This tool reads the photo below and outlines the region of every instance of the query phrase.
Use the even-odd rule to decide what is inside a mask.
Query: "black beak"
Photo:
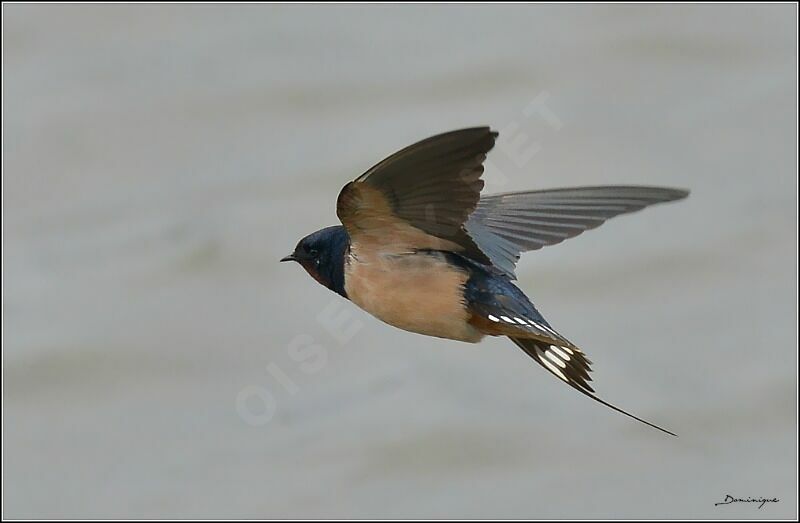
[[[287,256],[286,256],[281,259],[280,258],[280,262],[293,261],[297,261],[297,258],[293,255],[295,254],[291,254]]]

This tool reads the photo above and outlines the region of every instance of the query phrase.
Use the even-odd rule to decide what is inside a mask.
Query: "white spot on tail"
[[[488,315],[488,319],[494,322],[499,322],[500,320],[496,317],[490,314]]]
[[[543,324],[532,321],[531,320],[530,324],[540,331],[545,333],[548,334],[554,334],[551,329],[549,329],[544,325]]]
[[[561,360],[552,352],[548,351],[546,355],[549,359],[560,366],[560,367],[565,368],[566,364]]]
[[[560,348],[554,345],[551,345],[550,348],[553,352],[562,358],[563,360],[568,361],[570,360],[570,357],[565,353],[560,350]],[[569,349],[564,348],[567,350]]]
[[[514,317],[514,320],[518,323],[522,325],[526,325],[528,324],[524,321],[526,320],[521,319],[518,317]]]
[[[556,367],[551,363],[545,359],[544,358],[540,358],[540,359],[545,366],[552,372],[560,378],[566,382],[568,382],[568,380],[564,374]]]
[[[501,319],[506,322],[509,323],[514,323],[514,321],[510,318],[506,316],[501,316]]]
[[[549,332],[554,335],[559,337],[558,333],[551,328],[543,324],[540,324],[539,327],[545,331]]]
[[[571,348],[566,347],[562,347],[565,351],[571,355],[575,353],[570,349]]]

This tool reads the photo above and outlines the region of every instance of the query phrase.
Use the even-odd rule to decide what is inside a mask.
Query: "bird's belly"
[[[470,314],[466,311],[463,291],[468,275],[463,271],[447,263],[441,255],[415,253],[398,255],[351,256],[345,267],[345,288],[348,298],[370,314],[391,325],[412,332],[433,336],[470,342],[477,342],[484,336],[467,322]]]

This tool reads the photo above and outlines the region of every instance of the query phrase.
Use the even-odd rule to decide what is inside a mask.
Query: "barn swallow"
[[[477,127],[440,134],[411,145],[385,159],[342,188],[335,209],[342,224],[324,228],[301,239],[292,253],[280,261],[296,261],[318,282],[384,322],[401,329],[430,336],[475,343],[487,336],[506,336],[547,371],[595,401],[647,425],[674,436],[672,432],[644,420],[597,397],[589,383],[590,361],[581,349],[554,329],[536,309],[530,299],[514,283],[514,270],[521,253],[557,243],[598,226],[613,216],[636,211],[654,204],[682,199],[689,194],[687,190],[641,186],[595,186],[516,192],[481,196],[483,163],[499,134],[488,127]]]

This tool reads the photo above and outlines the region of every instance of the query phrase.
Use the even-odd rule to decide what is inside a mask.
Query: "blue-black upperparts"
[[[470,309],[485,316],[502,311],[529,319],[549,327],[547,322],[534,306],[529,299],[511,280],[508,276],[493,266],[488,266],[451,252],[445,253],[449,262],[463,269],[470,275],[465,285],[464,292],[465,302]]]
[[[305,237],[299,241],[292,255],[288,256],[284,260],[297,261],[316,280],[321,284],[344,297],[347,298],[344,281],[344,258],[350,245],[349,236],[342,225],[328,227],[317,231]]]
[[[460,267],[469,274],[464,290],[465,303],[471,313],[497,321],[499,325],[505,323],[533,330],[533,334],[526,332],[511,333],[505,332],[511,340],[539,364],[583,394],[612,409],[647,425],[674,436],[672,432],[653,424],[595,396],[593,388],[589,384],[590,362],[580,349],[553,330],[524,293],[512,283],[509,277],[493,266],[487,266],[452,253],[446,253],[449,262]]]

